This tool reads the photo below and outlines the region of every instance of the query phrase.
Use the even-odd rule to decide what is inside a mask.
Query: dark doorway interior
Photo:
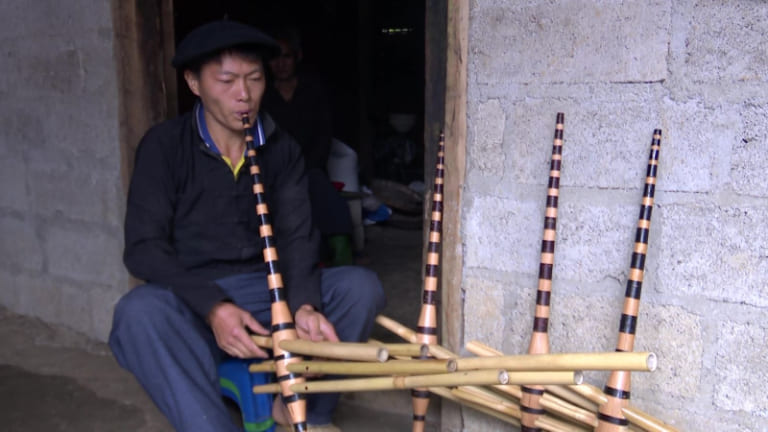
[[[365,184],[374,178],[384,178],[403,183],[424,179],[423,161],[425,8],[424,2],[405,0],[373,1],[339,0],[310,1],[288,0],[262,1],[250,0],[188,1],[174,0],[173,6],[176,43],[195,27],[213,20],[225,18],[254,25],[267,31],[284,26],[294,26],[300,31],[304,56],[301,67],[321,76],[328,83],[331,95],[334,136],[358,151],[361,176]],[[179,113],[190,109],[195,100],[178,75]]]

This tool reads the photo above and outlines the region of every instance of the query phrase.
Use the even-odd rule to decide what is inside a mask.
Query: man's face
[[[204,108],[209,128],[218,126],[237,133],[242,131],[242,115],[246,113],[252,122],[259,110],[260,103],[265,89],[265,77],[262,60],[250,60],[238,55],[224,54],[219,60],[206,63],[201,69],[199,75],[186,70],[185,78],[192,92],[201,98]],[[214,121],[216,125],[209,124]]]
[[[295,52],[289,43],[285,41],[277,41],[281,49],[281,54],[270,61],[271,70],[276,80],[286,80],[294,77],[296,73],[296,70],[299,53]]]

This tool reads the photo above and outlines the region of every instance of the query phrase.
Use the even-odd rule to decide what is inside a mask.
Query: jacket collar
[[[258,113],[254,124],[251,129],[252,136],[254,137],[254,141],[258,147],[264,146],[277,127],[271,117],[265,113]],[[209,132],[206,124],[202,102],[198,100],[194,106],[192,114],[196,130],[199,136],[207,148],[214,153],[220,154],[220,151],[213,140]]]

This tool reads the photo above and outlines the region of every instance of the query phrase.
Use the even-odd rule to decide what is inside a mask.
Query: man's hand
[[[241,358],[267,358],[267,354],[253,342],[247,332],[246,327],[256,333],[263,335],[270,334],[248,312],[229,302],[221,302],[212,308],[208,315],[208,319],[219,347],[231,356]]]
[[[316,341],[325,341],[338,342],[339,339],[332,324],[320,313],[314,310],[313,306],[307,305],[303,305],[295,312],[295,323],[298,336],[301,339]]]

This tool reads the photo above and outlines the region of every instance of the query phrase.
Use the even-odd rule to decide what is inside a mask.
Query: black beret
[[[267,59],[280,54],[280,47],[273,39],[254,27],[233,21],[221,20],[206,24],[195,29],[186,36],[179,44],[171,63],[176,69],[183,69],[199,59],[236,46],[250,46],[262,48]]]

